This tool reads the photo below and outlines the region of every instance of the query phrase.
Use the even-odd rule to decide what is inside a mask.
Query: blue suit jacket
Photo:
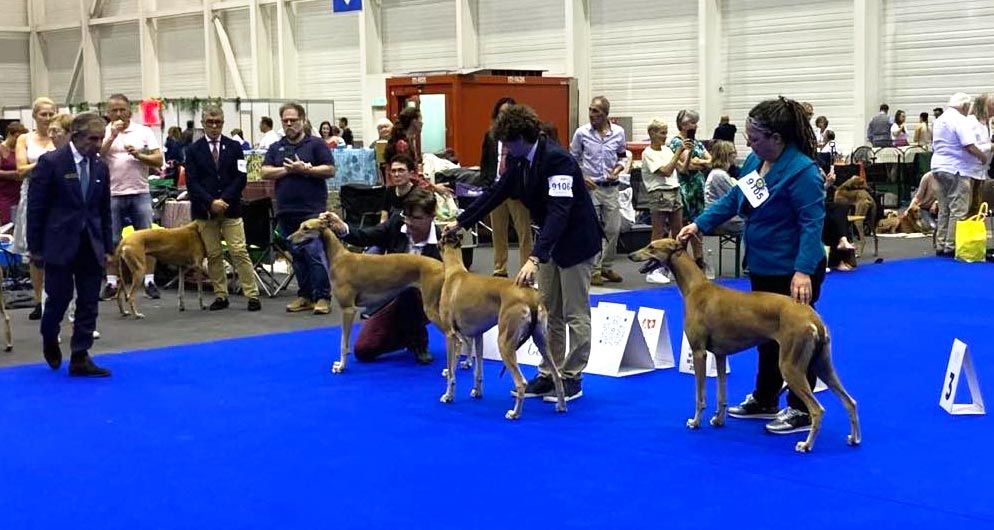
[[[222,135],[220,139],[219,164],[215,166],[206,136],[189,146],[186,153],[186,182],[191,202],[191,214],[194,219],[208,219],[210,215],[210,204],[214,199],[223,199],[229,206],[224,216],[228,218],[241,218],[241,197],[247,181],[246,173],[238,169],[238,161],[244,158],[241,146],[238,142]]]
[[[532,252],[543,264],[551,258],[561,267],[570,267],[587,260],[599,253],[604,235],[580,169],[574,158],[562,148],[540,137],[531,167],[525,160],[512,160],[504,176],[464,211],[458,218],[459,226],[470,227],[508,198],[518,199],[528,208],[532,221],[541,228]],[[553,184],[560,187],[553,191]],[[554,184],[552,177],[558,177]]]
[[[113,253],[110,204],[109,172],[104,162],[95,156],[91,160],[88,196],[84,199],[77,169],[70,146],[66,146],[42,155],[32,173],[30,182],[27,212],[27,235],[29,252],[34,256],[41,256],[47,264],[69,265],[76,256],[83,237],[89,237],[97,261],[103,266],[105,254]]]

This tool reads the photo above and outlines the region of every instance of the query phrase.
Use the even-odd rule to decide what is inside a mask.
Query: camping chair
[[[252,200],[243,200],[242,211],[246,243],[253,266],[253,274],[260,288],[271,299],[288,287],[294,276],[292,268],[283,273],[276,272],[274,264],[278,258],[283,258],[288,264],[293,262],[289,249],[289,243],[276,231],[271,198],[264,197]]]
[[[360,227],[374,226],[380,223],[380,216],[385,206],[384,198],[385,188],[381,186],[371,186],[367,184],[353,183],[343,184],[340,190],[340,201],[344,222]]]

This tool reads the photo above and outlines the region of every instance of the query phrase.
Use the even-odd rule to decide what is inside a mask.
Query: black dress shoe
[[[60,368],[62,360],[62,353],[58,342],[46,344],[43,345],[43,354],[47,363],[52,370],[57,370]]]
[[[107,300],[111,300],[117,297],[118,289],[117,285],[104,284],[102,291],[100,294],[100,299],[105,301]]]
[[[408,348],[415,355],[415,359],[417,364],[431,364],[433,361],[433,357],[429,351],[428,351],[426,346],[416,346]]]
[[[210,304],[209,309],[210,311],[214,311],[226,309],[229,307],[229,302],[227,298],[218,297]]]
[[[29,320],[36,321],[41,319],[42,315],[42,306],[40,303],[35,305],[29,316],[28,315]]]
[[[251,312],[260,311],[261,309],[261,303],[259,298],[249,298],[247,306],[247,310]]]
[[[161,295],[158,289],[154,283],[148,283],[145,287],[145,293],[148,298],[153,299],[160,299]]]
[[[76,377],[109,377],[112,373],[108,370],[100,367],[93,363],[92,359],[86,352],[81,355],[74,354],[69,366],[69,375]]]

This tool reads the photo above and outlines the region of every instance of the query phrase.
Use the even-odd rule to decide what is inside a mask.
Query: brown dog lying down
[[[902,215],[892,211],[883,219],[878,223],[877,230],[877,234],[897,234],[926,233],[927,229],[922,225],[919,212],[916,210],[907,209]]]
[[[848,204],[854,206],[854,214],[858,216],[864,216],[869,220],[876,219],[876,204],[871,194],[869,193],[865,179],[858,176],[853,176],[838,187],[835,194],[835,203]]]
[[[799,452],[810,451],[819,432],[824,412],[805,376],[810,364],[820,379],[840,398],[850,417],[851,431],[847,442],[857,446],[862,440],[855,402],[843,387],[835,371],[831,358],[829,333],[822,320],[812,307],[780,294],[736,291],[709,282],[682,245],[673,239],[660,239],[629,255],[629,260],[646,263],[639,271],[644,274],[661,267],[669,268],[673,272],[685,305],[684,330],[693,352],[696,387],[695,414],[687,423],[688,428],[695,429],[699,427],[705,406],[706,352],[711,350],[715,356],[718,379],[718,411],[709,423],[717,428],[725,423],[727,387],[726,356],[771,341],[779,343],[779,366],[788,387],[804,402],[811,416],[812,425],[806,440],[797,443],[795,449]]]
[[[208,277],[203,267],[206,251],[196,223],[192,222],[177,228],[149,229],[135,231],[122,239],[116,250],[116,258],[119,264],[122,283],[117,295],[118,307],[123,317],[129,315],[129,311],[125,309],[125,301],[130,305],[130,313],[136,318],[145,318],[138,310],[136,293],[140,288],[146,272],[146,258],[155,258],[148,261],[153,269],[156,261],[179,267],[178,287],[179,310],[184,311],[185,278],[187,269],[192,269],[197,279],[198,299],[201,310],[205,308],[202,283]]]

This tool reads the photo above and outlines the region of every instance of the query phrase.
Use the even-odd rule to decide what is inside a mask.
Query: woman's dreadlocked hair
[[[749,113],[749,117],[757,121],[772,133],[779,133],[785,144],[792,144],[805,155],[812,159],[816,158],[817,142],[812,128],[808,122],[805,110],[799,102],[780,96],[779,98],[764,101],[754,107]]]

